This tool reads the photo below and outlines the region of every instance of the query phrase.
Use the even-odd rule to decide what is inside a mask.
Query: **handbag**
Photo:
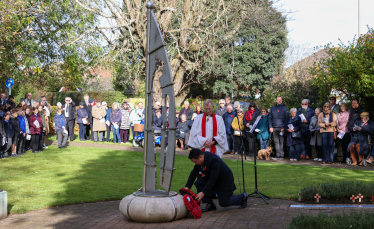
[[[335,141],[337,138],[337,132],[335,126],[334,128],[334,135],[333,136]]]
[[[301,132],[299,131],[295,132],[297,131],[293,131],[291,135],[293,139],[294,138],[301,138]]]
[[[90,125],[89,120],[88,122],[88,118],[82,118],[82,121],[85,120],[86,124],[83,125]],[[81,114],[82,115],[83,115],[81,110],[79,110]]]

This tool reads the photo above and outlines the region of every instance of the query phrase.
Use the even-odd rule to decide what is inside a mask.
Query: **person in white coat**
[[[204,107],[205,113],[196,117],[196,118],[191,129],[190,137],[188,143],[189,146],[193,148],[197,148],[203,151],[215,153],[217,156],[222,157],[222,156],[228,147],[227,143],[226,132],[224,122],[221,116],[215,115],[213,112],[214,105],[212,100],[204,100]]]

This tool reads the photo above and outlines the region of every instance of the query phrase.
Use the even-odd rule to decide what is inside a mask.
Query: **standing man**
[[[276,157],[271,159],[276,160],[283,160],[284,158],[284,130],[283,128],[285,124],[289,117],[289,113],[287,107],[283,104],[281,96],[277,96],[276,100],[276,104],[270,109],[269,118],[269,130],[272,134],[273,132],[274,141],[276,149]]]
[[[228,95],[226,98],[225,96],[225,106],[228,107],[226,106],[231,105],[231,99]]]
[[[89,95],[87,94],[85,94],[84,97],[84,107],[82,108],[86,109],[87,113],[89,111],[87,110],[90,105],[89,99]],[[90,133],[90,126],[92,125],[86,125],[85,136],[85,140],[87,140],[90,138],[88,137]],[[91,118],[92,116],[92,108],[91,110]]]
[[[2,92],[4,93],[1,93],[0,104],[1,105],[4,107],[5,107],[5,105],[7,102],[6,93]]]
[[[88,119],[89,123],[91,124],[86,126],[90,128],[88,129],[91,130],[91,135],[89,131],[87,132],[86,130],[86,140],[90,139],[91,137],[91,141],[94,141],[94,135],[93,126],[93,122],[92,109],[94,105],[95,107],[95,103],[93,99],[91,99],[89,100],[89,104],[86,109],[86,110],[88,114]]]
[[[232,171],[222,160],[220,157],[210,152],[204,152],[197,148],[190,150],[189,158],[195,165],[189,176],[185,189],[190,189],[194,183],[197,189],[197,200],[200,200],[207,205],[202,210],[202,212],[216,210],[216,206],[212,200],[212,196],[218,196],[219,206],[224,207],[239,205],[239,209],[247,207],[247,201],[248,195],[245,193],[233,196],[233,192],[236,188]]]
[[[303,99],[301,104],[302,108],[299,109],[297,115],[298,116],[302,114],[303,114],[305,118],[302,122],[301,128],[303,141],[304,141],[304,148],[302,154],[300,158],[304,158],[308,161],[311,157],[311,148],[310,143],[311,133],[309,130],[309,126],[311,119],[315,114],[314,110],[308,107],[309,105],[309,100],[307,99]]]
[[[68,135],[70,139],[70,141],[74,141],[74,128],[76,115],[75,112],[75,103],[70,97],[66,97],[65,99],[65,103],[62,107],[64,116],[65,116],[67,123],[67,127]]]
[[[223,120],[221,116],[216,116],[213,112],[214,105],[212,100],[205,100],[203,104],[205,112],[203,115],[198,115],[195,120],[191,129],[190,137],[188,143],[189,147],[201,149],[201,150],[207,152],[211,152],[215,154],[220,157],[222,157],[223,153],[228,149],[227,142],[225,126]]]
[[[32,99],[32,95],[29,91],[27,94],[26,92],[25,98],[26,106],[30,106],[32,107],[34,106],[34,102],[36,102]]]
[[[226,150],[225,154],[234,153],[235,144],[234,137],[234,131],[231,125],[233,121],[237,114],[236,115],[236,111],[233,111],[233,108],[231,104],[230,104],[226,106],[227,112],[222,116],[226,130],[226,133],[227,143],[231,142],[229,141],[231,140],[233,142],[232,147],[229,143],[230,148],[228,147]]]
[[[331,111],[336,114],[337,117],[338,115],[341,111],[340,106],[339,104],[336,104],[336,98],[335,96],[331,96],[329,99],[330,104],[331,108]]]
[[[187,101],[184,101],[184,107],[180,112],[178,118],[178,120],[182,119],[180,118],[182,114],[185,114],[186,116],[186,120],[189,121],[192,119],[192,116],[194,112],[193,109],[189,107],[189,101],[185,100]]]
[[[40,102],[40,105],[43,106],[43,109],[46,110],[46,116],[49,118],[52,111],[52,108],[50,104],[46,101],[46,97],[44,96],[42,96],[39,102]]]
[[[353,99],[352,102],[352,111],[351,109],[350,113],[347,126],[348,130],[352,129],[356,120],[358,120],[360,118],[360,114],[363,112],[365,112],[365,110],[359,106],[359,102],[358,99]]]
[[[216,109],[215,114],[216,115],[218,115],[222,117],[227,111],[226,107],[225,106],[225,101],[226,100],[222,99],[219,101],[219,105],[220,107]]]

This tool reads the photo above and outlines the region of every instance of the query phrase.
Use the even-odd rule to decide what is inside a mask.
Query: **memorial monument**
[[[174,84],[167,52],[164,41],[153,11],[156,8],[152,2],[146,2],[147,14],[147,33],[146,56],[146,90],[145,107],[146,111],[145,116],[145,128],[142,187],[136,192],[123,198],[119,207],[120,212],[126,217],[135,221],[142,222],[162,222],[171,221],[183,218],[189,213],[184,204],[183,197],[175,192],[170,191],[174,168],[175,152],[175,140],[176,134]],[[166,106],[162,106],[162,117],[163,127],[161,131],[160,178],[160,185],[165,190],[160,190],[156,188],[157,182],[157,175],[156,152],[154,145],[154,134],[152,122],[153,117],[152,103],[153,105],[153,82],[156,72],[162,71],[162,75],[159,79],[162,91],[162,98],[165,104],[169,103],[169,115],[167,116]],[[170,117],[170,122],[167,118]]]

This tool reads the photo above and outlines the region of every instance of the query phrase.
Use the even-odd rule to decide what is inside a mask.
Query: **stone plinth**
[[[188,211],[184,204],[183,197],[184,196],[178,195],[167,197],[148,197],[129,195],[124,197],[120,203],[119,210],[125,217],[133,220],[139,222],[147,223],[166,222],[181,219],[187,216]]]
[[[0,190],[0,219],[6,218],[7,216],[7,192],[5,191]]]

